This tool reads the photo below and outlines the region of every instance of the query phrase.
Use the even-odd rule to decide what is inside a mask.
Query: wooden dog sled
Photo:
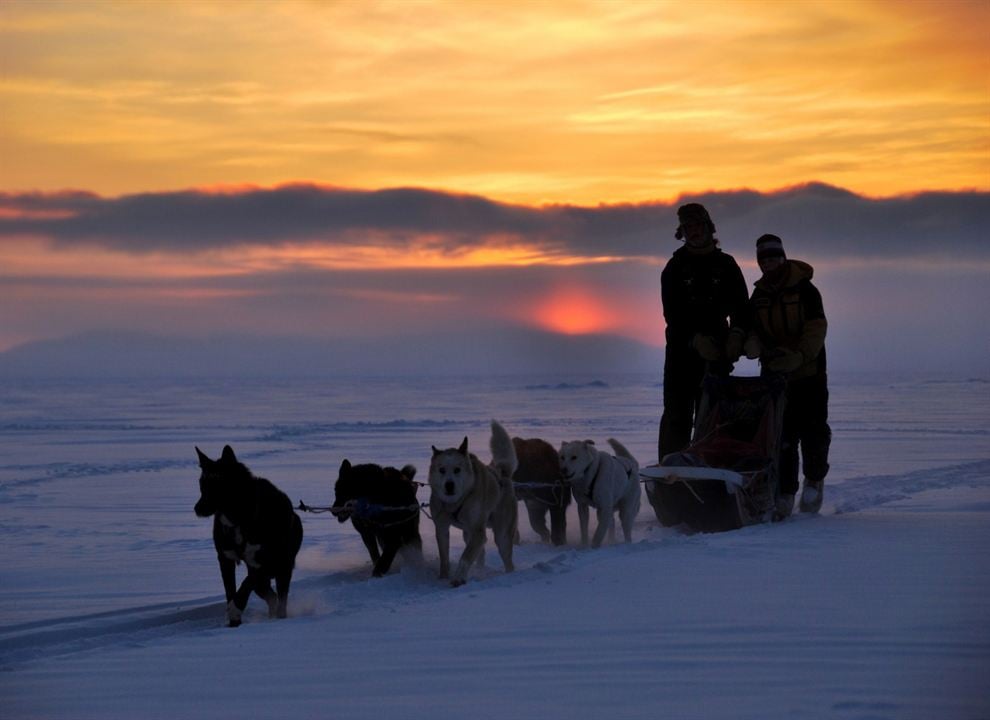
[[[705,379],[691,444],[682,451],[665,456],[659,464],[642,468],[641,473],[648,498],[661,524],[668,526],[686,526],[693,531],[718,532],[772,520],[778,489],[779,448],[785,397],[785,381],[779,377],[720,377],[709,375]]]

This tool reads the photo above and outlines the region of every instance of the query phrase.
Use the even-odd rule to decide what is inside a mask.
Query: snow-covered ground
[[[522,520],[524,544],[516,548],[517,572],[505,576],[491,547],[488,567],[457,590],[436,579],[432,522],[422,518],[427,568],[403,567],[375,581],[356,532],[323,514],[303,517],[306,532],[286,621],[269,620],[255,597],[240,629],[227,629],[208,523],[193,516],[197,473],[193,444],[216,456],[228,441],[256,473],[270,478],[293,498],[325,505],[340,460],[415,463],[425,475],[430,445],[451,446],[468,434],[474,450],[487,460],[487,419],[497,416],[512,433],[551,440],[618,437],[645,463],[654,461],[658,388],[643,378],[606,378],[604,382],[545,383],[504,379],[448,383],[384,381],[334,387],[306,384],[176,387],[166,383],[2,389],[0,496],[4,558],[0,596],[0,715],[4,718],[200,718],[251,717],[342,718],[990,718],[990,562],[990,414],[986,381],[877,383],[855,380],[832,382],[833,465],[822,514],[729,533],[687,536],[658,526],[645,502],[632,543],[593,551],[540,545]]]

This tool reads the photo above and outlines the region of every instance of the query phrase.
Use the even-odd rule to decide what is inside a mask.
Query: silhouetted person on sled
[[[715,227],[706,209],[698,203],[688,203],[678,209],[679,226],[674,236],[685,244],[674,252],[661,273],[661,296],[666,327],[666,342],[663,378],[663,412],[659,427],[658,449],[659,459],[670,453],[682,450],[689,444],[694,420],[701,394],[701,385],[706,372],[730,374],[734,360],[739,357],[745,337],[743,326],[747,312],[748,296],[746,283],[735,260],[719,248]]]
[[[759,358],[763,373],[779,373],[787,379],[786,404],[783,418],[779,470],[779,493],[775,515],[780,519],[791,514],[798,487],[799,447],[802,456],[805,479],[800,504],[800,512],[818,512],[822,504],[824,480],[829,468],[828,460],[831,432],[828,422],[828,398],[825,344],[827,324],[820,293],[811,282],[813,268],[805,262],[787,259],[780,238],[766,233],[757,240],[757,260],[763,275],[756,283],[751,299],[752,329],[743,347],[747,358]]]

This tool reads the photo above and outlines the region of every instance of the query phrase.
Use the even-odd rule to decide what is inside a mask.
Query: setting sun
[[[564,334],[574,335],[605,332],[615,329],[617,322],[616,313],[607,307],[600,297],[589,294],[577,289],[566,289],[552,294],[536,307],[532,314],[532,318],[539,327]]]

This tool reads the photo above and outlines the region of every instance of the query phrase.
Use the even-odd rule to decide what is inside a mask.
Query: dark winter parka
[[[799,260],[786,260],[776,287],[771,285],[765,276],[757,281],[751,300],[753,329],[758,335],[766,354],[778,348],[801,352],[805,363],[789,375],[792,380],[826,374],[825,341],[827,326],[821,294],[811,282],[814,272],[812,266]]]
[[[729,327],[743,327],[745,320],[748,298],[747,286],[740,270],[734,259],[717,248],[705,254],[692,253],[687,247],[682,247],[674,252],[661,273],[661,289],[667,351],[689,352],[691,340],[696,333],[713,336],[720,343],[725,340]]]

